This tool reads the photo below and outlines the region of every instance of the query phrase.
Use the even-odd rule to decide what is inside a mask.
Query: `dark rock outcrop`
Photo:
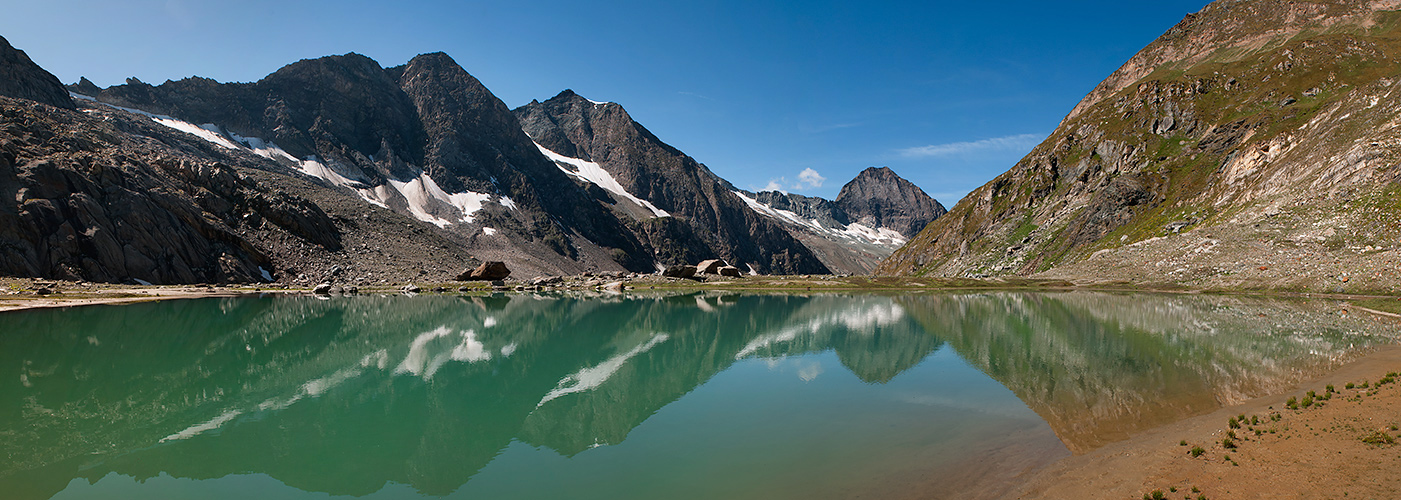
[[[49,277],[89,281],[170,283],[263,281],[262,270],[277,268],[253,234],[273,232],[331,251],[341,249],[339,228],[316,205],[295,196],[275,192],[209,156],[191,154],[151,139],[171,140],[170,132],[155,124],[87,116],[83,113],[41,111],[7,98],[0,98],[0,120],[9,125],[0,133],[0,197],[13,202],[0,203],[0,273],[15,276]]]
[[[65,88],[56,77],[35,63],[22,51],[11,46],[7,40],[0,36],[0,96],[4,96],[29,100],[62,108],[71,109],[75,107]]]
[[[908,238],[913,236],[934,220],[948,211],[941,204],[912,183],[900,177],[887,167],[871,167],[864,170],[842,188],[834,203],[846,213],[850,220],[874,228],[888,228],[896,231]]]
[[[663,272],[663,275],[668,277],[683,278],[689,278],[696,275],[698,270],[697,266],[687,265],[676,265],[667,267]]]

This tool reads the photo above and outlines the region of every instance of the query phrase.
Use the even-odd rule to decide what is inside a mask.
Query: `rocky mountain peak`
[[[24,51],[15,48],[4,38],[0,36],[0,95],[34,101],[57,107],[71,109],[75,107],[65,88],[56,77],[33,62]]]
[[[95,97],[103,90],[85,77],[80,77],[80,79],[77,83],[67,86],[68,90],[86,96]]]
[[[888,228],[896,231],[907,237],[913,237],[930,222],[947,212],[943,206],[917,186],[901,177],[888,167],[870,167],[861,172],[841,189],[835,203],[844,210],[851,220],[873,228]]]

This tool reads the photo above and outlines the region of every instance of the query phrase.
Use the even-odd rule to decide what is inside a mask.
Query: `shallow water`
[[[581,298],[560,296],[282,298],[209,299],[0,314],[0,489],[9,498],[422,498],[971,498],[996,496],[1024,474],[1071,453],[1085,452],[1140,431],[1288,387],[1393,339],[1388,326],[1340,313],[1336,304],[1182,296],[1006,293],[983,294],[774,296],[705,294]]]

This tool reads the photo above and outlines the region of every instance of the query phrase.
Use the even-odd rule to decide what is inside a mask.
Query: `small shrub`
[[[1310,396],[1306,396],[1300,403],[1301,407],[1307,408],[1311,407],[1314,403],[1314,399]]]
[[[1286,403],[1286,407],[1289,409],[1298,409],[1298,402],[1295,397],[1291,396]]]
[[[1389,384],[1394,382],[1394,376],[1389,375],[1380,379],[1377,383],[1378,386]]]
[[[1236,433],[1233,431],[1228,431],[1227,436],[1228,438],[1233,439],[1233,440],[1238,439]]]
[[[1224,449],[1235,449],[1236,445],[1234,441],[1229,437],[1227,437],[1222,439],[1221,443]]]
[[[1272,413],[1270,417],[1272,421],[1278,421],[1282,419],[1282,416],[1278,413]]]
[[[1195,458],[1199,457],[1204,454],[1205,450],[1199,446],[1194,446],[1189,452],[1190,455]]]
[[[1179,444],[1179,446],[1186,446],[1187,444],[1188,443],[1184,440],[1181,440]]]
[[[1353,389],[1355,386],[1355,384],[1351,382],[1349,382],[1345,384],[1345,388],[1348,389]]]
[[[1326,388],[1325,392],[1330,394],[1336,392],[1334,385],[1330,384],[1326,386]]]
[[[1254,425],[1258,425],[1259,423],[1259,419],[1258,415],[1255,415],[1251,417],[1251,424]]]
[[[1365,381],[1365,379],[1360,386],[1361,388],[1365,389],[1369,387],[1369,381]]]
[[[1316,398],[1317,396],[1315,391],[1311,390],[1306,393],[1307,398]]]
[[[1380,431],[1374,431],[1373,433],[1362,437],[1361,441],[1367,444],[1378,446],[1395,444],[1395,439],[1388,433]]]
[[[1230,417],[1228,421],[1228,427],[1234,429],[1240,428],[1240,425],[1236,417]]]
[[[1173,492],[1173,493],[1177,492],[1177,488],[1174,486],[1173,486],[1169,488],[1169,492]]]
[[[1200,491],[1198,487],[1197,486],[1193,486],[1191,490],[1192,493],[1200,493]]]

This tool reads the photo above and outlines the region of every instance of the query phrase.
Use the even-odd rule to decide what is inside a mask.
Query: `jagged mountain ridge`
[[[488,258],[507,261],[527,272],[571,272],[594,266],[609,270],[651,270],[642,246],[596,203],[588,201],[582,190],[533,150],[505,106],[447,56],[441,53],[420,55],[404,66],[384,69],[368,57],[352,54],[299,61],[251,84],[220,84],[209,79],[192,78],[153,87],[137,81],[103,90],[96,98],[101,102],[169,115],[191,123],[208,123],[215,133],[235,139],[252,138],[246,146],[272,149],[272,159],[338,187],[354,190],[364,200],[445,228],[444,235]],[[498,230],[518,237],[494,236]]]
[[[159,245],[149,236],[126,266],[132,234],[121,233],[107,242],[97,229],[121,224],[122,218],[82,221],[64,189],[42,193],[61,215],[36,219],[22,196],[10,214],[38,220],[8,228],[16,263],[4,272],[14,275],[123,282],[390,281],[451,278],[470,257],[505,261],[522,276],[590,271],[647,271],[719,256],[753,272],[818,274],[853,268],[826,264],[828,255],[861,252],[788,228],[764,209],[752,207],[735,188],[683,153],[663,143],[614,104],[593,103],[567,92],[559,96],[603,112],[590,117],[605,134],[533,141],[516,115],[446,54],[421,54],[402,66],[387,68],[354,53],[295,62],[254,83],[223,83],[196,76],[153,86],[135,79],[103,90],[84,78],[65,89],[74,97],[55,102],[79,106],[80,114],[51,123],[31,115],[27,135],[63,127],[62,141],[79,144],[107,163],[120,164],[121,150],[155,137],[160,144],[143,161],[144,190],[174,179],[187,184],[169,191],[184,209],[164,207],[141,219],[151,234],[192,234],[183,245]],[[26,182],[58,182],[28,170],[30,164],[59,152],[42,148],[11,155],[12,189],[22,193]],[[268,216],[246,201],[267,198],[294,204],[302,220]],[[29,62],[38,76],[25,85],[62,92],[56,78]],[[65,156],[56,166],[76,179],[92,174]],[[97,205],[110,213],[119,200],[98,197]],[[92,117],[120,124],[116,128],[85,125]],[[422,240],[386,248],[383,241]],[[283,232],[261,232],[265,220]],[[83,179],[93,189],[101,189],[103,180]],[[65,242],[40,241],[57,232]],[[84,133],[106,133],[96,142]],[[208,249],[209,240],[228,244]]]
[[[1396,258],[1397,220],[1401,207],[1396,160],[1401,157],[1397,92],[1401,2],[1221,0],[1188,17],[1114,73],[1072,111],[1058,129],[1013,168],[972,193],[883,263],[877,273],[893,275],[981,276],[1010,274],[1199,287],[1299,289],[1335,291],[1395,291],[1400,283],[1387,262]]]

